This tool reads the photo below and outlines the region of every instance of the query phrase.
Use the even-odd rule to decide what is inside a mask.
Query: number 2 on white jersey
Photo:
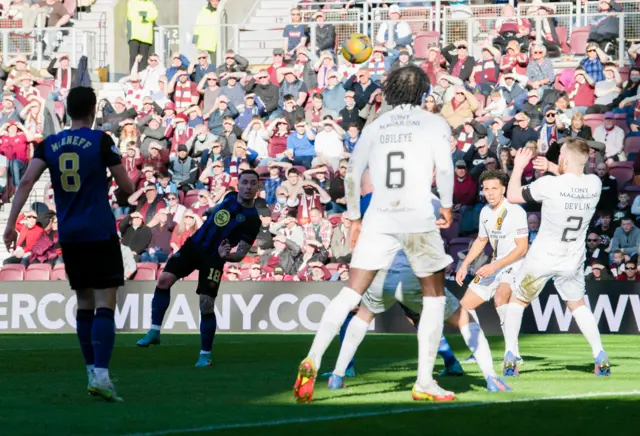
[[[67,152],[69,153],[62,153],[59,157],[59,167],[61,174],[60,178],[61,180],[61,185],[64,191],[69,192],[79,192],[81,183],[80,176],[78,173],[79,169],[79,159],[77,153]]]
[[[580,217],[571,216],[567,218],[567,223],[576,223],[572,226],[568,226],[563,230],[561,241],[564,242],[573,242],[577,240],[578,237],[570,238],[569,232],[579,232],[582,226],[583,220],[584,218]]]

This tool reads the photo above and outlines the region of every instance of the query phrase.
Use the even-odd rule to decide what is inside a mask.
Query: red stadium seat
[[[198,270],[194,270],[193,272],[186,277],[185,276],[184,280],[193,281],[197,281],[199,276],[199,272]]]
[[[625,184],[632,180],[634,176],[633,162],[615,162],[609,169],[609,173],[616,178],[618,189],[622,190]]]
[[[154,271],[155,273],[158,269],[158,264],[153,262],[141,262],[137,264],[137,266],[138,270],[143,269],[150,269]]]
[[[137,280],[155,281],[156,279],[156,271],[152,269],[142,267],[144,268],[139,268],[136,272],[133,280],[139,281]]]
[[[622,81],[624,84],[627,80],[628,81],[631,68],[630,66],[622,66],[624,67],[619,67],[618,70]]]
[[[64,263],[58,263],[53,266],[53,270],[65,270],[65,266]]]
[[[330,215],[329,220],[330,222],[334,228],[339,225],[342,221],[342,219],[341,214],[336,214],[331,216]]]
[[[17,269],[11,268],[6,268],[6,265],[0,272],[0,281],[24,281],[24,270]]]
[[[36,88],[39,92],[42,99],[46,99],[47,97],[53,89],[53,87],[47,84],[40,84],[36,85]]]
[[[452,241],[457,238],[458,238],[459,234],[460,223],[459,219],[454,219],[451,224],[449,228],[442,230],[441,231],[441,235],[444,240],[448,243]]]
[[[571,52],[575,54],[582,55],[586,54],[586,46],[589,33],[590,29],[590,25],[586,27],[580,27],[574,28],[571,34],[570,41]]]
[[[8,264],[3,266],[2,265],[2,270],[10,270],[8,269],[14,270],[18,270],[24,272],[26,271],[26,267],[22,264]]]
[[[327,264],[326,267],[332,274],[337,272],[340,264],[336,263],[329,263],[331,264]]]
[[[454,238],[449,245],[449,253],[453,258],[455,264],[459,259],[458,254],[462,251],[469,249],[469,244],[472,240],[469,238]]]
[[[420,31],[415,35],[414,40],[414,54],[415,58],[420,59],[428,59],[428,51],[429,47],[436,45],[437,47],[439,44],[440,36],[439,32],[435,31]]]
[[[629,132],[629,127],[627,123],[626,116],[626,114],[615,114],[615,124],[619,127],[624,131],[625,135]]]
[[[640,186],[636,186],[632,185],[626,187],[625,190],[629,195],[630,199],[630,203],[633,203],[634,199],[639,195],[640,195]]]
[[[57,268],[59,269],[54,268],[51,273],[50,278],[50,280],[61,280],[65,281],[67,280],[66,271],[62,268]]]
[[[200,191],[198,190],[191,190],[189,191],[188,191],[184,198],[182,202],[187,208],[191,207],[194,203],[198,202],[198,195]]]
[[[51,266],[47,264],[37,264],[35,265],[31,265],[26,271],[24,277],[25,280],[29,280],[48,281],[50,280],[51,272]],[[45,265],[49,267],[48,269],[44,268],[40,268],[38,267]],[[32,268],[33,266],[37,266],[36,268]]]
[[[296,165],[292,168],[295,168],[302,174],[308,169],[301,165]]]
[[[560,42],[561,48],[563,53],[567,54],[571,51],[567,43],[567,28],[562,26],[559,26],[555,28]]]
[[[50,271],[52,270],[52,266],[50,264],[46,263],[35,263],[28,266],[27,271],[30,270],[41,270]]]
[[[634,160],[629,156],[633,153],[637,153],[640,152],[640,136],[635,136],[637,137],[628,137],[625,139],[624,148],[625,152],[630,160]]]
[[[584,116],[584,124],[590,126],[593,132],[596,128],[604,123],[604,114],[588,114]]]
[[[179,203],[184,205],[184,200],[185,196],[184,191],[180,190],[178,192]]]

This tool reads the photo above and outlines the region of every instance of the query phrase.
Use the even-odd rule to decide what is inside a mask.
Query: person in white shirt
[[[344,142],[345,132],[339,124],[335,122],[331,116],[327,115],[323,119],[316,135],[315,142],[315,148],[316,156],[312,163],[312,167],[319,165],[330,165],[335,171],[339,166],[339,162],[344,156]]]
[[[462,287],[471,263],[483,253],[488,242],[493,250],[492,261],[478,270],[475,278],[469,285],[461,303],[465,309],[471,311],[493,298],[496,309],[503,329],[506,312],[516,274],[528,249],[528,228],[526,212],[521,206],[510,203],[505,197],[508,176],[501,171],[484,171],[480,178],[481,189],[488,204],[481,211],[479,221],[479,233],[469,250],[456,274],[456,282]],[[519,349],[515,349],[516,356],[520,356]]]
[[[413,40],[413,36],[411,28],[408,22],[400,20],[401,16],[400,7],[396,4],[392,4],[388,10],[388,21],[384,21],[380,26],[376,35],[376,44],[383,46],[387,49],[387,55],[385,58],[385,63],[386,71],[390,71],[393,64],[399,57],[399,48],[406,48],[411,56],[413,52],[412,44]]]
[[[452,222],[453,190],[453,163],[450,156],[451,129],[443,118],[420,109],[421,101],[430,86],[428,76],[417,66],[411,65],[392,71],[385,82],[384,97],[391,109],[365,127],[350,160],[345,180],[348,216],[352,221],[350,239],[355,243],[348,282],[327,307],[308,355],[300,364],[293,395],[298,402],[310,402],[323,355],[350,311],[356,308],[379,270],[388,266],[400,250],[404,251],[415,274],[419,279],[423,294],[421,322],[418,331],[418,378],[412,390],[413,400],[453,401],[455,394],[443,389],[433,380],[432,373],[438,347],[443,330],[445,302],[444,289],[444,270],[453,260],[445,251],[439,228],[448,228]],[[363,172],[368,167],[374,190],[370,206],[362,223],[360,209],[360,189]],[[435,218],[429,189],[432,185],[434,174],[442,205],[439,219]]]
[[[245,129],[242,135],[241,139],[246,142],[248,148],[256,152],[261,160],[261,165],[263,159],[268,158],[268,131],[259,115],[254,116]],[[268,161],[263,164],[268,164]]]
[[[552,279],[559,296],[565,301],[582,333],[590,344],[595,362],[595,376],[610,376],[610,363],[603,348],[597,324],[592,313],[584,301],[585,288],[584,265],[586,248],[585,244],[586,234],[600,198],[602,186],[601,180],[597,175],[584,173],[584,168],[589,156],[589,146],[584,139],[571,137],[562,144],[558,165],[549,162],[543,157],[538,157],[534,162],[534,169],[552,173],[557,176],[544,176],[523,187],[521,182],[524,169],[533,157],[531,150],[524,148],[517,151],[507,194],[508,200],[513,203],[537,202],[542,204],[540,229],[516,275],[515,284],[506,315],[504,329],[506,347],[503,375],[508,376],[519,376],[515,352],[524,311],[527,306],[539,296],[548,281]]]
[[[140,62],[142,61],[142,55],[137,55],[131,70],[131,76],[135,77],[135,76],[139,77],[142,89],[151,94],[158,92],[160,89],[159,81],[162,76],[166,76],[166,70],[160,61],[157,54],[154,53],[148,56],[148,65],[143,71],[138,71]]]
[[[605,144],[605,163],[610,167],[614,162],[625,161],[627,160],[624,150],[624,144],[625,134],[623,129],[616,125],[615,120],[615,115],[611,112],[607,112],[604,117],[604,123],[594,129],[593,136],[594,140]]]

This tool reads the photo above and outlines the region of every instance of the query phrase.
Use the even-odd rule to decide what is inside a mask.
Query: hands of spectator
[[[148,251],[149,254],[153,254],[157,251],[153,248],[149,248]]]
[[[461,287],[467,275],[467,266],[463,263],[460,267],[456,274],[456,281]]]
[[[639,126],[636,124],[631,124],[630,126],[630,130],[633,132],[638,132],[639,130]]]
[[[439,212],[441,218],[436,221],[436,226],[441,229],[445,229],[449,228],[453,220],[452,208],[440,208]]]
[[[139,64],[142,61],[143,57],[142,55],[138,54],[135,59],[135,62]]]
[[[369,102],[371,105],[374,101],[376,96],[382,93],[382,92],[381,88],[377,88],[371,95],[369,101]],[[334,123],[335,125],[335,122]]]
[[[533,157],[533,154],[530,149],[526,148],[522,148],[517,151],[514,160],[514,169],[518,169],[522,171],[526,167]]]
[[[24,251],[23,247],[16,247],[13,253],[13,256],[17,257],[15,258],[20,258],[24,257]]]
[[[465,132],[468,133],[472,133],[473,131],[473,127],[469,124],[465,124],[464,129]]]

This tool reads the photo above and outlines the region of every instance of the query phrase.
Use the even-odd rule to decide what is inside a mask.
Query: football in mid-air
[[[360,64],[368,60],[372,53],[373,48],[369,37],[363,34],[355,33],[345,40],[343,43],[341,52],[343,56],[349,63]]]

